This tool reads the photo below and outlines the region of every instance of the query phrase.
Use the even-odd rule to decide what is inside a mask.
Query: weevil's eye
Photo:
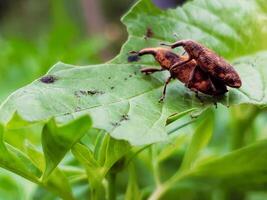
[[[132,54],[134,55],[129,55],[128,58],[128,62],[136,62],[140,60],[140,56],[139,58],[138,54]]]

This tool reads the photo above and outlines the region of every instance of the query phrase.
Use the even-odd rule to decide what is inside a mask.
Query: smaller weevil
[[[240,78],[238,74],[235,70],[228,62],[211,50],[203,45],[193,40],[181,40],[171,44],[166,44],[162,43],[162,45],[166,46],[170,46],[171,48],[175,48],[181,46],[184,48],[188,55],[188,60],[177,63],[176,63],[171,67],[172,69],[189,62],[194,59],[203,71],[207,72],[210,76],[215,78],[221,81],[225,84],[229,86],[234,88],[238,88],[241,87],[242,83]]]
[[[188,56],[181,56],[177,54],[166,48],[145,48],[139,51],[131,51],[130,53],[139,57],[145,55],[149,54],[154,56],[155,60],[160,64],[161,68],[142,68],[140,72],[147,74],[151,74],[155,72],[167,70],[170,72],[170,77],[166,81],[164,87],[162,96],[160,99],[161,102],[165,98],[166,90],[167,86],[171,80],[176,78],[182,82],[187,87],[193,91],[196,92],[196,96],[200,99],[197,92],[201,92],[205,94],[214,96],[218,96],[222,95],[227,92],[226,86],[220,81],[216,79],[212,78],[200,68],[197,64],[195,60],[192,60],[180,66],[175,68],[170,69],[174,64],[178,62],[182,62],[188,60]],[[132,60],[138,60],[137,58]]]

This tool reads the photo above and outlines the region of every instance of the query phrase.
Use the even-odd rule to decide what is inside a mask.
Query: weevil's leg
[[[212,90],[215,94],[216,90],[216,86],[215,88],[214,84],[210,78],[210,82],[212,89]],[[214,102],[213,102],[216,109],[217,109],[217,99],[216,95],[213,95],[213,98]]]
[[[194,58],[189,57],[188,60],[182,61],[183,62],[178,62],[171,66],[169,70],[171,71],[172,70],[176,68],[189,62]]]
[[[181,54],[184,55],[186,54],[186,51],[185,51]]]
[[[143,68],[139,71],[141,71],[141,73],[143,73],[147,75],[157,72],[167,70],[163,68],[158,69],[160,68]]]
[[[214,105],[217,110],[217,101],[214,101]]]
[[[197,66],[191,71],[188,82],[186,84],[186,88],[187,86],[190,90],[191,88],[191,86],[194,78],[195,72]]]
[[[195,95],[198,100],[204,105],[204,101],[203,100],[199,95],[198,91],[195,91]]]
[[[164,99],[166,95],[166,92],[167,86],[170,82],[173,77],[171,75],[165,82],[164,88],[162,94],[161,99],[160,97],[159,102],[163,102]]]

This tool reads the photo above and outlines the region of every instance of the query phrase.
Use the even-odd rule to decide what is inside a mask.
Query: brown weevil
[[[162,43],[162,45],[169,46],[172,48],[175,48],[181,46],[184,48],[188,55],[189,56],[187,60],[185,61],[175,63],[171,68],[172,69],[173,69],[188,62],[189,62],[194,59],[202,70],[208,73],[210,76],[215,78],[221,81],[228,86],[235,88],[240,88],[242,84],[241,80],[238,74],[232,66],[226,61],[221,57],[211,50],[203,45],[193,40],[180,40],[172,44],[166,44]]]
[[[161,68],[142,68],[141,71],[142,73],[149,74],[160,71],[168,70],[170,73],[170,77],[166,81],[164,87],[162,96],[160,99],[161,102],[165,98],[166,90],[168,84],[172,79],[176,78],[186,85],[190,89],[195,92],[199,99],[198,92],[201,92],[205,94],[214,96],[218,96],[222,95],[227,92],[227,88],[221,81],[211,77],[201,69],[193,59],[188,62],[184,63],[183,65],[179,65],[179,67],[171,68],[175,63],[183,62],[188,60],[188,56],[181,56],[177,54],[166,48],[145,48],[139,51],[131,51],[131,53],[137,56],[141,56],[149,54],[154,56],[155,60],[160,64]]]

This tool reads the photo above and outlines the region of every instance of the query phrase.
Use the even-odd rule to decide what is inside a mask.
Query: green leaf
[[[131,147],[128,142],[121,140],[116,140],[110,137],[109,138],[109,139],[106,150],[104,166],[105,170],[113,169],[113,171],[119,171],[122,167],[124,163],[123,159],[120,163],[120,159],[121,159],[129,152]]]
[[[44,167],[44,159],[42,162],[42,155],[31,147],[28,147],[29,153],[29,157],[19,150],[7,144],[5,144],[0,141],[0,166],[21,176],[52,191],[62,197],[69,200],[73,199],[70,187],[67,180],[64,176],[58,169],[53,172],[46,182],[42,182],[38,179],[42,176],[42,167]],[[0,137],[1,135],[1,127],[0,125]]]
[[[58,126],[54,120],[54,119],[50,120],[44,127],[42,135],[42,144],[45,157],[46,164],[46,168],[42,178],[46,179],[59,163],[65,155],[71,148],[74,144],[78,142],[82,136],[86,133],[91,126],[91,119],[86,115],[66,124]]]
[[[51,175],[44,181],[40,181],[39,185],[40,185],[60,196],[65,199],[67,199],[72,200],[73,198],[72,192],[68,180],[62,171],[57,168],[51,173]],[[39,171],[40,169],[43,173],[45,170],[45,159],[41,152],[38,151],[33,145],[28,142],[27,142],[26,146],[27,150],[27,155],[31,158],[32,162],[38,167]]]
[[[197,128],[195,131],[188,148],[186,152],[182,163],[181,170],[187,170],[191,168],[192,168],[193,165],[199,154],[202,149],[206,147],[206,146],[210,140],[213,132],[213,122],[212,115],[208,115],[208,117],[204,120],[201,123]]]
[[[78,143],[74,145],[71,150],[74,155],[85,167],[88,177],[90,183],[94,186],[98,184],[99,184],[100,180],[101,182],[103,178],[103,171],[101,168],[101,167],[94,157],[93,152],[90,151],[90,149],[83,145],[79,143]]]
[[[179,134],[173,141],[171,141],[165,145],[161,152],[159,153],[158,158],[159,162],[161,162],[165,160],[169,157],[181,147],[185,142],[187,138],[187,135],[183,134]]]
[[[221,187],[236,188],[244,189],[249,188],[249,189],[254,188],[263,189],[265,184],[267,183],[266,175],[267,169],[266,171],[267,159],[266,160],[267,152],[267,141],[264,140],[232,152],[224,156],[214,159],[210,161],[200,163],[186,176],[181,180],[185,181],[192,180],[191,184],[198,184],[199,182],[203,183],[203,186]]]
[[[17,174],[26,178],[32,181],[33,182],[38,182],[38,178],[42,175],[39,169],[34,166],[34,165],[26,155],[17,149],[3,142],[4,127],[0,124],[0,167],[2,167]]]
[[[130,200],[139,200],[143,199],[141,197],[141,191],[139,189],[137,180],[138,180],[136,172],[133,164],[131,164],[131,166],[130,164],[128,168],[129,174],[129,179],[127,187],[126,196],[125,194],[125,199]]]
[[[23,200],[30,199],[30,197],[35,186],[34,184],[16,175],[15,174],[2,169],[0,169],[0,199],[9,200],[15,200],[13,199],[19,200]]]

